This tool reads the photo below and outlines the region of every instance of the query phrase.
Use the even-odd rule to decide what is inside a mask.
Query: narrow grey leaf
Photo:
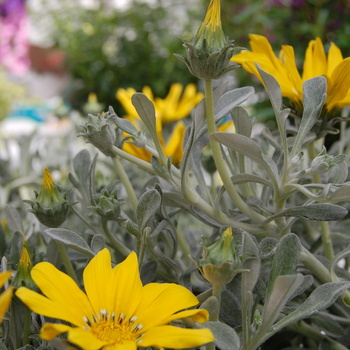
[[[84,239],[80,235],[73,231],[61,228],[51,228],[44,231],[46,235],[57,241],[62,243],[67,246],[91,258],[95,256],[94,252],[90,248]]]
[[[161,196],[157,190],[153,189],[144,193],[140,198],[137,206],[136,213],[137,221],[141,235],[148,222],[155,214],[158,210],[161,204]]]
[[[156,125],[155,108],[153,104],[148,98],[147,96],[142,93],[135,93],[132,97],[131,101],[137,112],[139,116],[149,131],[152,135],[156,132]]]
[[[233,120],[236,131],[236,133],[249,137],[251,136],[252,128],[252,123],[247,112],[243,107],[237,106],[232,110],[231,115]]]
[[[21,230],[23,233],[23,226],[21,217],[17,210],[10,205],[6,205],[5,210],[7,223],[10,230],[10,231],[14,232],[16,231],[20,232]]]
[[[91,249],[95,255],[97,253],[105,248],[106,248],[105,240],[104,236],[100,234],[95,234],[97,235],[94,235],[91,241]]]
[[[239,174],[231,176],[231,180],[233,184],[243,184],[249,182],[253,182],[258,183],[271,187],[273,187],[271,183],[267,180],[261,177],[261,176],[249,174],[243,173],[245,174]]]

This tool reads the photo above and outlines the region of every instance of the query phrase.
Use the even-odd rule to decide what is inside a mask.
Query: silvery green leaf
[[[196,108],[195,109],[193,121],[194,121],[194,129],[196,130],[195,134],[195,138],[197,138],[197,134],[202,128],[205,124],[206,123],[205,110],[205,96],[198,104]],[[213,91],[213,101],[214,105],[218,100],[222,94],[223,94],[227,87],[227,81]]]
[[[349,183],[345,183],[330,195],[327,197],[327,201],[334,202],[339,202],[343,201],[346,202],[350,202],[350,185]]]
[[[226,288],[222,291],[221,295],[220,314],[220,319],[228,325],[234,328],[242,324],[242,309],[240,300],[232,293]]]
[[[242,268],[245,269],[250,270],[242,273],[242,293],[247,293],[252,291],[259,277],[260,271],[260,267],[259,250],[257,246],[251,237],[248,233],[244,232],[243,236],[242,249],[242,255],[249,255],[256,258],[251,258],[244,260]]]
[[[78,153],[73,160],[73,164],[74,170],[78,178],[78,179],[82,186],[87,188],[88,186],[89,169],[90,165],[90,153],[85,149]]]
[[[301,244],[299,239],[294,233],[290,233],[281,238],[277,246],[273,261],[269,280],[267,288],[267,300],[269,301],[270,296],[272,291],[274,287],[274,283],[278,276],[285,275],[290,275],[294,273],[300,256],[301,250]]]
[[[253,95],[255,91],[253,87],[241,87],[243,88],[238,88],[228,92],[221,96],[217,103],[214,106],[215,124],[219,123],[221,120],[223,118],[230,113],[233,108],[239,105],[244,102],[252,95]],[[207,130],[207,125],[204,125],[199,131],[195,133],[195,140],[202,136]]]
[[[14,232],[16,231],[20,232],[22,231],[23,233],[23,226],[21,217],[17,210],[10,205],[6,205],[5,210],[7,223],[10,230],[10,231]]]
[[[257,175],[248,174],[244,173],[245,174],[239,174],[231,176],[231,180],[233,184],[242,184],[250,182],[259,183],[273,188],[272,183],[262,177]]]
[[[140,197],[137,207],[136,212],[136,217],[141,235],[149,221],[153,217],[160,207],[161,203],[161,196],[157,190],[153,189],[146,192]]]
[[[183,271],[181,267],[180,263],[174,260],[170,259],[162,253],[162,252],[157,245],[153,250],[153,251],[159,260],[159,262],[161,262],[172,269],[175,273],[178,279],[178,283],[179,281],[180,285],[182,281]]]
[[[91,204],[96,205],[94,197],[96,193],[96,187],[95,174],[95,170],[98,154],[99,153],[96,153],[89,167],[89,172],[88,185]]]
[[[331,275],[332,281],[336,282],[337,281],[339,280],[335,270],[341,268],[339,267],[338,266],[338,262],[349,255],[350,253],[350,244],[348,247],[340,251],[333,259],[330,264],[329,269]]]
[[[212,227],[219,228],[223,227],[223,225],[215,220],[211,218],[204,213],[197,209],[195,206],[191,205],[190,210],[191,213],[197,218],[204,223]]]
[[[234,329],[227,325],[221,322],[217,322],[207,321],[205,324],[196,323],[197,328],[208,328],[212,333],[215,339],[214,342],[217,347],[221,350],[240,350],[240,340],[237,334]]]
[[[262,136],[276,149],[282,149],[282,145],[278,141],[272,134],[269,128],[265,127],[261,130],[261,132]],[[288,142],[288,139],[287,140]]]
[[[297,296],[301,294],[309,288],[311,287],[314,281],[314,279],[312,275],[307,275],[302,277],[304,277],[302,284],[295,290],[295,291],[290,298],[290,300],[291,300]]]
[[[200,305],[200,308],[203,309],[207,310],[209,314],[209,316],[213,314],[214,314],[218,307],[218,301],[216,297],[214,296],[212,296],[210,297]]]
[[[142,265],[140,275],[141,280],[143,285],[154,282],[156,279],[156,272],[158,264],[154,261],[150,261]]]
[[[333,183],[342,184],[347,179],[348,175],[348,169],[347,165],[345,161],[344,161],[331,168],[329,177],[328,182]]]
[[[5,345],[1,339],[0,341],[0,350],[8,350],[8,349]]]
[[[155,108],[152,102],[147,96],[142,93],[135,93],[132,97],[131,99],[132,103],[136,110],[139,116],[153,137],[153,135],[157,133],[156,132],[156,125]]]
[[[191,205],[179,194],[174,192],[163,192],[163,197],[164,205],[171,207],[175,207],[182,208],[186,210],[190,210]]]
[[[119,128],[125,132],[131,135],[135,135],[139,133],[139,131],[134,125],[134,124],[127,119],[123,118],[118,118],[120,117],[116,116],[112,119],[117,126]]]
[[[268,173],[272,181],[277,183],[278,179],[276,176],[277,166],[271,167],[272,164],[274,164],[272,160],[268,164],[267,159],[268,157],[263,155],[261,149],[257,143],[251,139],[243,135],[231,133],[220,132],[216,132],[209,135],[210,139],[220,143],[240,153],[241,154],[250,158],[262,166]]]
[[[312,316],[311,316],[310,320],[316,325],[319,330],[324,332],[329,336],[335,338],[340,338],[344,336],[345,334],[344,328],[340,326],[339,323],[334,320],[330,317],[319,313]]]
[[[50,239],[48,244],[47,245],[47,261],[56,266],[56,267],[59,255],[59,252],[57,244],[55,240],[51,239]]]
[[[252,123],[249,116],[247,112],[243,107],[237,106],[236,105],[231,112],[232,119],[235,127],[236,133],[249,137],[251,136],[252,128]]]
[[[315,290],[311,294],[307,299],[300,307],[278,322],[269,330],[264,338],[267,339],[272,335],[285,327],[290,324],[311,316],[314,314],[324,310],[334,303],[341,293],[350,288],[350,282],[337,282],[335,283],[327,283],[320,286]]]
[[[151,159],[151,164],[153,168],[157,174],[158,175],[162,177],[167,177],[167,173],[166,171],[161,164],[158,159],[154,156],[152,156]]]
[[[327,339],[322,339],[320,343],[319,344],[318,350],[334,350],[334,348],[331,342]]]
[[[317,121],[321,113],[325,100],[327,96],[327,82],[326,78],[322,76],[320,76],[307,80],[303,84],[303,103],[304,109],[303,114],[298,132],[291,154],[292,157],[296,155],[299,151],[305,138],[311,130]]]
[[[283,308],[292,295],[297,289],[303,281],[303,275],[299,274],[294,275],[279,275],[274,281],[273,287],[271,291],[270,297],[264,307],[263,317],[263,321],[261,331],[264,332],[271,326],[278,317]]]
[[[100,234],[95,234],[97,235],[94,235],[91,241],[91,250],[96,254],[100,251],[104,249],[106,247],[105,240],[104,236]]]
[[[282,141],[283,148],[286,152],[287,145],[286,144],[286,120],[290,113],[290,109],[283,110],[283,104],[282,93],[279,85],[276,79],[270,74],[261,69],[259,65],[256,62],[255,65],[262,79],[272,104],[275,113],[279,131]]]
[[[305,218],[309,220],[320,221],[336,221],[341,219],[345,217],[348,212],[345,208],[338,205],[332,204],[322,204],[318,203],[316,204],[295,207],[283,210],[277,214],[271,217],[264,221],[265,224],[279,217],[301,217]]]
[[[44,231],[46,235],[55,240],[91,258],[95,256],[94,252],[90,248],[84,239],[80,235],[73,231],[61,228],[51,228]]]
[[[274,238],[270,237],[267,237],[260,242],[259,247],[259,251],[261,259],[265,259],[271,256],[275,252],[278,242],[278,240]]]

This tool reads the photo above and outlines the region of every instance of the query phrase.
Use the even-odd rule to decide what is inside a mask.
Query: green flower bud
[[[192,43],[189,43],[182,38],[183,45],[186,49],[187,55],[187,59],[181,55],[176,54],[174,55],[184,63],[185,63],[191,73],[201,79],[218,79],[227,72],[240,66],[230,65],[230,60],[234,51],[242,48],[235,48],[233,42],[225,38],[221,25],[220,8],[220,0],[211,0],[205,19]]]
[[[213,285],[219,286],[223,286],[229,283],[237,273],[243,271],[238,269],[241,262],[238,252],[237,244],[234,242],[232,234],[232,229],[228,228],[219,239],[212,245],[204,240],[202,241],[203,249],[202,260],[198,261],[194,261],[205,279]]]
[[[44,177],[40,192],[39,193],[35,192],[36,197],[35,202],[28,200],[22,201],[30,204],[32,208],[27,210],[28,211],[33,213],[42,224],[48,227],[53,228],[59,227],[66,220],[68,212],[71,206],[76,203],[69,203],[66,198],[67,193],[61,194],[57,187],[55,185],[53,181],[49,170],[45,166],[44,173]]]
[[[117,195],[117,190],[114,190],[109,196],[109,194],[106,188],[104,188],[99,196],[95,196],[96,206],[92,206],[88,207],[88,208],[93,210],[104,219],[108,221],[117,221],[120,217],[121,209],[120,211],[120,206],[126,202],[123,200],[118,200]]]
[[[88,116],[88,122],[84,125],[80,125],[83,129],[83,131],[77,135],[78,137],[83,136],[86,138],[86,143],[91,143],[103,153],[107,156],[112,156],[115,154],[108,149],[113,146],[116,140],[116,131],[112,119],[115,116],[110,116],[108,113],[106,117],[101,117],[100,113],[96,116],[90,114]]]
[[[23,246],[21,253],[20,259],[17,270],[16,275],[12,283],[12,285],[16,288],[23,286],[33,290],[36,289],[36,285],[31,276],[32,265],[29,254],[25,246]],[[25,241],[24,244],[26,243]]]
[[[311,168],[314,173],[321,175],[325,174],[332,168],[337,166],[345,160],[346,156],[346,155],[331,156],[327,154],[326,155],[326,150],[327,149],[323,148],[322,152],[315,157],[311,164]]]

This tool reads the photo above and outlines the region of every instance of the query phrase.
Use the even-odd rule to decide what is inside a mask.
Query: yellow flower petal
[[[292,88],[296,95],[298,100],[302,100],[303,93],[302,86],[302,81],[299,73],[296,66],[295,59],[294,51],[293,47],[287,45],[283,45],[282,48],[284,54],[285,62],[288,71],[291,79],[289,79],[293,82],[293,86]]]
[[[85,350],[97,350],[102,348],[103,346],[108,344],[108,342],[100,340],[91,332],[82,328],[73,328],[69,330],[68,335],[68,340],[74,344],[78,345],[81,348]]]
[[[91,260],[85,269],[83,274],[85,290],[88,297],[94,310],[95,314],[99,314],[101,310],[105,310],[110,313],[114,312],[116,282],[115,275],[112,270],[111,263],[111,257],[109,251],[105,248]]]
[[[183,144],[186,127],[184,125],[182,121],[179,121],[175,126],[169,139],[168,140],[166,145],[164,149],[164,153],[165,153],[167,157],[172,156],[173,162],[174,165],[178,165],[181,162],[183,154]]]
[[[343,57],[341,52],[339,48],[333,43],[332,42],[328,53],[328,57],[327,74],[329,76],[331,76],[336,66],[337,66],[343,61]]]
[[[13,291],[14,287],[12,286],[9,287],[9,288],[0,295],[0,325],[6,312],[10,305],[12,298]]]
[[[158,348],[169,348],[184,349],[193,347],[197,347],[214,341],[214,337],[209,329],[194,329],[196,330],[179,328],[172,326],[160,326],[151,329],[145,333],[138,345],[144,347],[148,347],[150,346]]]
[[[190,317],[194,319],[197,322],[201,323],[205,323],[208,319],[209,318],[209,314],[207,310],[201,309],[192,309],[190,310],[182,311],[175,314],[164,320],[163,324],[167,324],[174,320]]]
[[[337,106],[337,104],[347,96],[349,90],[350,84],[350,58],[347,58],[340,63],[334,70],[332,75],[330,78],[332,86],[331,89],[327,89],[328,91],[328,95],[326,101],[327,110],[329,111],[333,108]]]
[[[143,287],[139,275],[138,260],[135,252],[132,252],[122,263],[118,265],[118,269],[114,270],[118,284],[115,293],[115,314],[117,318],[122,313],[127,319],[133,316],[136,309],[139,305],[141,301],[142,297],[142,291]]]
[[[314,77],[326,74],[327,72],[327,61],[323,46],[321,39],[317,36],[316,40],[312,40],[309,44],[305,54],[305,58],[303,70],[302,80],[305,81]]]
[[[112,347],[104,347],[103,350],[136,350],[137,348],[136,342],[134,341],[124,341],[123,344],[117,344]]]
[[[162,283],[164,284],[150,283],[143,287],[143,299],[139,308],[135,311],[135,315],[138,316],[138,322],[142,323],[144,327],[144,330],[151,328],[158,325],[164,324],[166,319],[167,319],[177,312],[194,306],[199,303],[197,298],[188,290],[185,287],[173,284]]]
[[[51,264],[46,262],[42,262],[34,266],[32,270],[31,275],[34,281],[43,293],[58,306],[59,304],[62,309],[67,310],[67,313],[76,314],[74,319],[78,319],[84,317],[89,317],[93,312],[91,305],[85,293],[81,291],[72,278],[60,271]],[[77,325],[81,325],[81,321],[77,322],[76,320],[67,320]]]
[[[56,318],[62,320],[67,321],[77,326],[84,326],[85,324],[83,317],[88,315],[88,309],[87,312],[78,313],[75,308],[73,308],[70,306],[52,301],[45,297],[31,290],[24,287],[20,287],[16,292],[16,296],[20,298],[23,303],[27,305],[30,309],[39,314],[49,317]],[[92,312],[91,306],[89,306],[90,312]]]
[[[136,90],[132,88],[125,89],[119,88],[116,94],[116,97],[122,105],[128,115],[131,116],[138,118],[138,115],[135,108],[134,107],[131,102],[131,98],[134,93],[136,93]]]
[[[45,323],[41,329],[40,332],[40,336],[42,339],[50,341],[51,340],[58,335],[63,333],[67,332],[72,329],[72,327],[62,324]]]
[[[0,288],[2,288],[5,283],[11,276],[12,271],[8,271],[6,272],[0,273]]]

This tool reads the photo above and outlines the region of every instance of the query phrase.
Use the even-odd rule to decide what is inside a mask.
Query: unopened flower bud
[[[228,228],[219,239],[214,244],[210,245],[203,240],[203,249],[202,260],[198,261],[194,261],[205,279],[213,285],[219,286],[223,286],[229,283],[237,273],[243,271],[238,269],[241,262],[238,252],[238,248],[236,242],[234,242],[232,234],[232,229]]]
[[[107,117],[103,117],[99,114],[96,116],[89,114],[88,117],[88,122],[84,125],[80,125],[83,129],[83,131],[77,135],[78,137],[83,136],[86,138],[86,143],[91,143],[103,153],[107,156],[112,156],[115,154],[108,149],[113,146],[116,140],[116,131],[112,120],[113,116],[107,115]]]
[[[104,188],[99,196],[95,196],[96,206],[92,206],[88,207],[88,208],[93,210],[104,219],[108,221],[117,221],[120,217],[121,209],[120,211],[120,206],[126,202],[117,198],[117,190],[114,190],[109,196],[109,194],[106,188]]]
[[[191,73],[201,79],[218,79],[227,72],[239,66],[230,65],[230,61],[234,50],[239,49],[234,47],[233,41],[227,40],[224,35],[221,24],[220,5],[220,0],[211,0],[207,12],[205,19],[201,26],[198,30],[197,34],[192,43],[189,43],[182,38],[183,45],[186,49],[187,55],[187,59],[181,55],[175,54],[175,56],[185,63]]]
[[[337,166],[345,160],[346,156],[344,155],[339,155],[334,157],[334,156],[326,154],[326,150],[327,149],[323,148],[322,152],[315,157],[311,164],[311,168],[314,173],[321,175],[325,174],[332,168]]]
[[[12,283],[16,289],[20,287],[23,286],[33,290],[36,289],[36,285],[31,276],[32,264],[30,259],[29,254],[25,246],[23,246],[21,253],[20,260],[17,268],[17,272],[15,277]]]
[[[35,192],[36,197],[35,202],[28,200],[22,201],[30,204],[32,208],[27,210],[33,213],[42,224],[48,227],[53,228],[59,227],[66,220],[70,207],[76,203],[69,203],[66,198],[67,193],[61,193],[55,185],[53,181],[49,170],[46,167],[44,170],[44,177],[40,192],[39,193]]]

